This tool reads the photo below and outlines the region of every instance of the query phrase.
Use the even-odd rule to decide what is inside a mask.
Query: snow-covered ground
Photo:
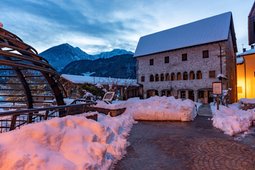
[[[137,98],[133,98],[126,101],[118,101],[113,104],[107,104],[103,102],[99,102],[97,106],[108,108],[121,108],[125,106],[126,110],[122,115],[115,117],[111,117],[106,115],[98,114],[98,121],[90,120],[85,117],[86,113],[75,116],[69,116],[62,118],[54,118],[50,120],[24,126],[19,129],[6,133],[0,134],[0,169],[88,169],[108,169],[112,167],[114,163],[122,158],[126,151],[126,147],[128,146],[127,137],[134,123],[134,119],[141,120],[170,120],[189,121],[194,119],[196,115],[195,103],[190,100],[186,100],[176,99],[172,97],[152,97],[148,99],[141,100]]]
[[[121,159],[128,144],[127,137],[134,121],[130,114],[126,114],[116,117],[112,117],[101,115],[99,113],[99,118],[98,122],[88,119],[84,115],[74,116],[69,116],[62,118],[55,118],[51,120],[28,125],[23,127],[19,130],[0,134],[0,169],[62,169],[109,169],[115,161]]]
[[[250,126],[252,125],[252,123],[255,119],[255,109],[253,109],[245,111],[240,109],[239,103],[234,103],[236,104],[229,105],[229,107],[227,107],[220,105],[220,106],[219,110],[216,109],[216,105],[211,104],[211,108],[213,113],[213,119],[212,117],[213,122],[213,126],[222,130],[226,134],[231,136],[239,133],[242,132],[248,131]]]
[[[96,101],[98,102],[97,107],[110,108],[126,108],[126,112],[131,113],[133,116],[135,120],[164,120],[185,121],[193,121],[197,114],[195,104],[193,101],[187,99],[187,100],[176,99],[173,97],[164,97],[166,96],[161,97],[155,96],[150,98],[141,100],[142,99],[136,98],[132,98],[126,101],[122,101],[116,102],[112,104],[107,104],[101,101]]]

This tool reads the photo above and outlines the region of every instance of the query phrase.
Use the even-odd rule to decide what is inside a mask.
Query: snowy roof
[[[242,56],[247,55],[255,54],[255,49],[253,48],[251,48],[251,49],[239,54],[238,55],[238,56]]]
[[[243,57],[237,57],[236,62],[236,64],[242,64],[244,61]]]
[[[231,31],[234,43],[234,47],[236,47],[236,43],[234,30],[232,18],[232,13],[229,12],[221,14],[194,22],[169,29],[148,35],[141,37],[139,41],[135,52],[134,57],[143,56],[150,54],[178,49],[198,45],[226,40],[227,40],[229,36],[229,32]]]
[[[82,76],[78,75],[74,75],[62,74],[61,77],[72,82],[76,84],[86,84],[84,83],[93,84],[109,85],[113,85],[128,86],[139,86],[136,79],[126,79],[102,77],[95,77],[86,75]]]

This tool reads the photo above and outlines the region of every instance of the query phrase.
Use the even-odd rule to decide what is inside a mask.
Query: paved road
[[[199,170],[203,169],[208,170],[212,169],[223,170],[227,169],[236,170],[255,170],[255,136],[249,136],[248,141],[243,140],[241,141],[237,141],[232,137],[225,135],[220,131],[212,127],[210,117],[204,117],[198,116],[194,122],[140,122],[133,127],[129,139],[130,145],[127,149],[127,155],[120,161],[119,161],[115,167],[116,170],[160,170],[158,169],[175,170]]]

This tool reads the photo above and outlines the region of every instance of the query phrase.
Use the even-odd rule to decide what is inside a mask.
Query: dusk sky
[[[68,43],[74,46],[78,46],[87,53],[94,54],[103,51],[108,51],[117,48],[122,48],[134,52],[138,41],[141,36],[177,26],[215,15],[226,12],[232,11],[239,52],[242,48],[242,44],[248,48],[247,18],[254,0],[168,0],[0,0],[0,20],[3,24],[4,28],[16,34],[26,42],[34,47],[40,52],[45,50],[50,47],[64,43]]]

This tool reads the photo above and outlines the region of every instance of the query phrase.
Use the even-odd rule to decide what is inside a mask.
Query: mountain
[[[63,69],[61,73],[64,74],[69,74],[82,75],[85,73],[91,73],[92,76],[106,77],[123,78],[128,78],[135,79],[136,77],[136,73],[135,75],[136,69],[136,61],[132,54],[122,54],[124,55],[120,55],[108,58],[102,58],[94,60],[84,60],[74,61],[70,63]]]
[[[45,58],[57,71],[61,71],[66,65],[73,61],[82,60],[95,60],[101,58],[110,58],[117,55],[129,54],[133,54],[132,52],[121,49],[115,49],[109,52],[103,52],[99,54],[93,55],[88,54],[80,49],[79,47],[74,47],[67,43],[52,47],[46,50],[39,54],[41,56]]]

